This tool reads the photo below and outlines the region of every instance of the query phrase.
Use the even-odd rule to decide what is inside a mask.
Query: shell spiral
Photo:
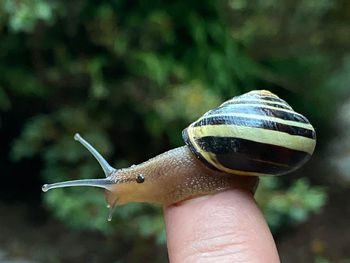
[[[183,131],[182,135],[186,144],[199,159],[210,168],[233,174],[258,176],[271,175],[281,175],[297,169],[310,159],[316,144],[316,137],[315,130],[306,117],[294,111],[290,105],[276,95],[266,90],[255,90],[228,100],[215,109],[209,111]]]

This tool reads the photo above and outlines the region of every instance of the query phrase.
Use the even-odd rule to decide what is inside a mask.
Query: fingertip
[[[192,199],[173,205],[164,208],[168,242],[169,256],[171,262],[234,262],[240,260],[240,262],[279,262],[277,251],[272,237],[268,227],[262,214],[257,206],[252,194],[248,191],[239,189],[235,189],[216,194]]]

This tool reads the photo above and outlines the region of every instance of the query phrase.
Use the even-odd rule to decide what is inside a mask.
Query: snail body
[[[75,139],[82,143],[96,158],[105,172],[106,178],[78,180],[58,183],[43,186],[43,192],[56,187],[79,186],[83,185],[100,187],[106,189],[107,201],[111,208],[129,202],[148,202],[168,205],[194,196],[203,195],[238,187],[252,190],[257,183],[257,176],[286,174],[302,166],[311,156],[314,150],[316,142],[315,130],[304,116],[296,112],[283,100],[269,91],[263,90],[256,90],[233,98],[225,102],[218,107],[209,111],[184,130],[182,134],[186,145],[163,153],[141,164],[118,170],[112,168],[96,150],[77,133]],[[244,177],[244,180],[237,180],[237,177]]]

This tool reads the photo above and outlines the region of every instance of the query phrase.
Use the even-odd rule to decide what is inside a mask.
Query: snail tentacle
[[[111,189],[110,188],[109,186],[113,183],[110,179],[106,178],[103,178],[99,179],[87,179],[75,180],[50,184],[45,184],[41,187],[43,192],[47,192],[47,191],[55,188],[59,188],[75,186],[90,186],[103,188],[107,190]]]
[[[89,151],[96,159],[98,161],[104,172],[106,177],[110,176],[112,174],[116,171],[116,169],[109,165],[109,164],[97,150],[89,143],[84,139],[81,137],[79,133],[77,133],[74,135],[74,139],[81,143],[85,148],[89,150]]]

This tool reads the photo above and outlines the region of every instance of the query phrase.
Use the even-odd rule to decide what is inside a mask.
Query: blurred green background
[[[183,144],[181,130],[207,111],[233,96],[255,89],[269,89],[287,101],[297,111],[306,115],[316,128],[318,141],[314,157],[301,169],[285,177],[262,179],[256,198],[273,232],[283,262],[350,263],[350,131],[350,0],[246,0],[161,1],[27,0],[0,0],[0,101],[1,149],[0,220],[0,262],[158,262],[167,262],[166,239],[161,207],[149,204],[129,204],[116,208],[112,222],[107,222],[108,211],[102,190],[89,188],[60,189],[43,194],[40,187],[44,183],[73,179],[104,177],[98,164],[82,146],[73,140],[74,133],[79,132],[89,141],[117,168],[141,162],[160,153]]]

